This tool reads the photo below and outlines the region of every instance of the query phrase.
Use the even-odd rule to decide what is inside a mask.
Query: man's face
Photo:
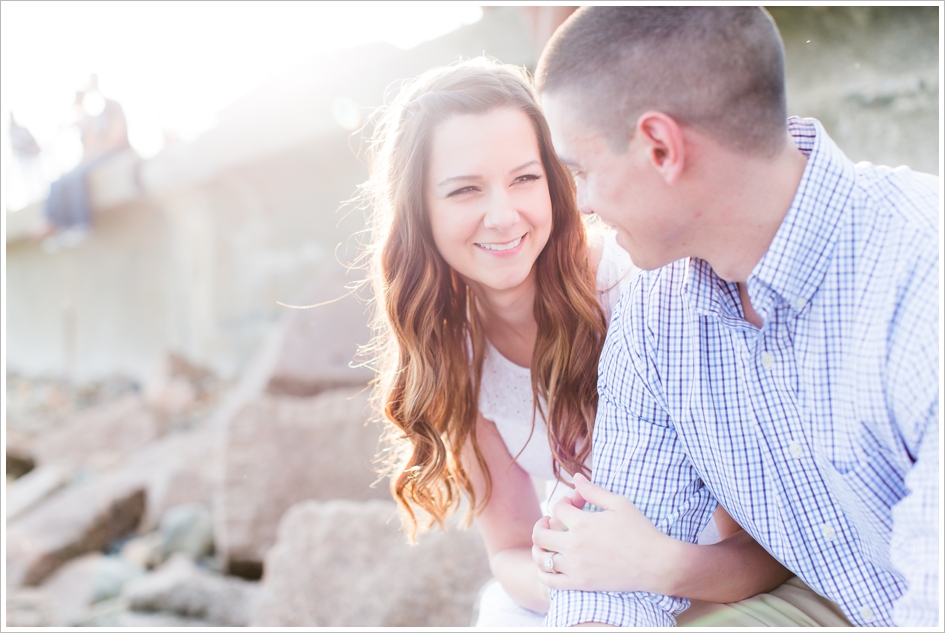
[[[675,193],[648,160],[646,144],[633,136],[624,152],[615,152],[607,138],[582,121],[578,109],[571,105],[566,97],[545,94],[542,104],[550,128],[556,152],[575,177],[579,209],[585,214],[595,213],[607,224],[616,229],[618,242],[630,255],[635,265],[646,270],[652,270],[684,257],[685,237],[685,223],[681,221]]]

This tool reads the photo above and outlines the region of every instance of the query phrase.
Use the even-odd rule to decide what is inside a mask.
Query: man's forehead
[[[578,164],[587,157],[588,152],[594,152],[599,145],[607,143],[605,137],[585,120],[581,113],[580,107],[575,103],[573,99],[563,95],[552,94],[542,96],[542,106],[550,129],[555,150],[562,162],[568,165]]]

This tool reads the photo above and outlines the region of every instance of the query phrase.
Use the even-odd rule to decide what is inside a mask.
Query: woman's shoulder
[[[633,263],[629,255],[616,241],[616,234],[612,231],[601,233],[598,239],[600,243],[600,255],[596,275],[597,287],[602,307],[608,319],[622,292],[629,287],[636,278],[640,271]]]

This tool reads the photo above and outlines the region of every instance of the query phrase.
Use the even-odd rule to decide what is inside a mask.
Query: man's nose
[[[486,228],[502,231],[510,230],[518,221],[519,215],[508,195],[499,193],[492,196],[489,202],[489,206],[483,219],[483,223]]]
[[[578,209],[582,214],[589,215],[594,214],[594,211],[589,202],[589,198],[587,194],[587,187],[578,180],[576,184],[576,200]]]

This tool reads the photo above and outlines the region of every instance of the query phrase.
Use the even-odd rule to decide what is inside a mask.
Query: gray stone
[[[154,568],[163,562],[166,558],[162,549],[162,536],[155,531],[148,534],[130,539],[121,546],[120,556],[132,564],[147,569]]]
[[[123,469],[143,481],[147,489],[147,507],[139,529],[139,533],[147,533],[156,529],[161,518],[169,508],[185,504],[198,503],[207,506],[211,503],[215,481],[220,465],[218,458],[217,435],[208,424],[191,429],[172,432],[156,440],[129,456]]]
[[[35,506],[68,483],[71,478],[69,471],[59,466],[50,465],[34,469],[10,484],[6,491],[6,499],[7,521],[11,521]]]
[[[367,393],[356,388],[325,392],[312,398],[296,398],[265,395],[247,404],[226,422],[224,441],[224,477],[215,499],[216,547],[234,573],[245,566],[261,563],[266,551],[274,542],[279,519],[292,504],[308,499],[353,499],[390,498],[386,485],[370,487],[377,477],[371,464],[378,448],[379,428],[374,424],[367,424]]]
[[[339,501],[307,501],[293,506],[280,523],[278,542],[267,554],[261,592],[250,621],[251,626],[364,627],[469,626],[479,589],[491,576],[484,546],[477,530],[444,532],[437,530],[421,535],[416,546],[409,545],[401,531],[395,504],[390,501],[373,500],[365,502]]]
[[[195,503],[176,506],[167,510],[161,520],[158,532],[161,538],[161,548],[164,554],[183,553],[195,558],[211,554],[213,550],[213,520],[210,512],[204,505]]]
[[[143,574],[144,570],[115,557],[107,556],[94,552],[69,561],[50,576],[42,586],[30,593],[19,592],[20,606],[12,610],[19,612],[20,620],[32,620],[37,624],[21,624],[18,626],[73,626],[85,619],[95,603],[115,597],[119,594],[123,585],[131,579]],[[33,600],[29,610],[24,609],[24,595]],[[33,618],[21,617],[31,611]]]
[[[70,468],[86,468],[94,470],[106,470],[121,463],[129,453],[147,444],[158,437],[160,431],[157,419],[138,396],[128,395],[113,402],[87,409],[75,414],[57,429],[37,436],[33,441],[33,452],[39,465],[54,464]]]
[[[369,368],[357,365],[358,349],[371,341],[368,304],[346,287],[352,280],[343,266],[327,264],[321,276],[298,302],[298,306],[312,306],[305,309],[287,309],[280,326],[280,348],[266,388],[269,393],[303,397],[316,395],[326,390],[352,385],[365,386],[375,376]]]
[[[14,479],[21,477],[34,469],[36,464],[32,452],[29,436],[25,433],[8,425],[6,429],[6,474]]]
[[[153,572],[128,583],[125,587],[122,596],[133,610],[150,612],[159,611],[207,621],[217,625],[230,626],[245,626],[248,621],[250,609],[258,590],[258,585],[237,578],[222,576],[201,568],[185,555],[176,553],[164,566]]]
[[[190,627],[204,627],[208,628],[216,626],[213,622],[161,612],[139,612],[131,610],[127,600],[123,598],[117,598],[94,605],[76,625],[86,627],[112,627],[122,629],[145,627],[155,629]]]
[[[68,560],[89,552],[100,551],[120,537],[133,531],[138,524],[145,509],[145,488],[141,481],[123,472],[91,478],[62,490],[37,507],[10,523],[7,532],[7,585],[37,585]]]

